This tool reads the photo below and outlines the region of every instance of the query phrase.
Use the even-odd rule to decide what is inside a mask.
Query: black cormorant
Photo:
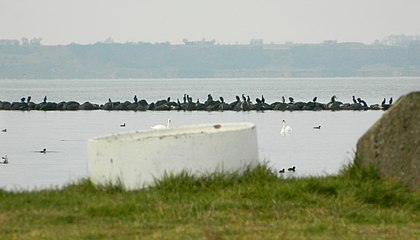
[[[289,99],[290,103],[294,103],[294,98],[293,97],[289,97]]]

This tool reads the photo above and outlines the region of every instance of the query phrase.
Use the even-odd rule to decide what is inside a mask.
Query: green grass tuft
[[[121,183],[94,186],[89,180],[84,180],[61,189],[55,189],[29,192],[25,191],[11,192],[0,190],[0,239],[143,239],[338,239],[416,239],[420,235],[419,200],[419,193],[410,191],[398,183],[381,178],[374,168],[363,168],[355,164],[346,166],[337,176],[294,178],[283,178],[264,163],[253,169],[249,168],[241,173],[212,173],[199,177],[184,171],[179,175],[168,174],[161,180],[156,180],[155,186],[135,191],[124,191]]]

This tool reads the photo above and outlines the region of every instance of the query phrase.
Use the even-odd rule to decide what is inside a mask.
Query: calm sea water
[[[297,171],[286,175],[297,176],[335,174],[346,163],[352,160],[358,138],[382,115],[383,111],[348,111],[332,112],[328,111],[316,112],[305,111],[297,112],[281,112],[277,111],[257,112],[120,112],[94,111],[60,112],[39,112],[0,111],[0,129],[7,128],[8,132],[0,132],[0,156],[8,155],[9,161],[7,165],[0,164],[0,189],[40,189],[50,187],[59,187],[88,176],[87,163],[87,140],[96,136],[119,132],[147,129],[156,124],[165,124],[167,118],[172,118],[173,127],[190,124],[236,122],[254,122],[257,126],[260,159],[267,162],[273,169],[279,169],[296,166]],[[234,96],[244,93],[254,98],[263,94],[268,102],[279,101],[279,96],[292,96],[297,100],[308,101],[317,95],[320,102],[327,102],[332,95],[337,95],[342,101],[350,102],[352,95],[360,96],[370,104],[381,102],[384,97],[398,97],[411,91],[420,91],[420,78],[372,78],[367,79],[351,78],[341,79],[237,79],[233,80],[219,79],[89,80],[0,80],[0,100],[17,101],[23,96],[31,95],[35,102],[40,102],[45,94],[52,101],[70,100],[104,103],[110,97],[115,101],[131,100],[134,95],[152,102],[169,96],[180,99],[184,93],[204,100],[209,92],[215,97],[223,95],[226,101],[234,101]],[[281,122],[284,118],[293,129],[292,134],[286,137],[280,135]],[[44,148],[48,149],[47,155],[38,152]],[[314,130],[313,126],[322,125],[321,130]],[[125,129],[119,126],[123,123],[127,123]]]

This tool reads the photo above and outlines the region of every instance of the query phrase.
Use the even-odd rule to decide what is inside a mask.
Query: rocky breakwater
[[[264,97],[256,98],[255,101],[251,101],[250,97],[245,97],[243,94],[242,97],[236,96],[236,101],[230,102],[225,102],[223,96],[216,100],[209,94],[206,101],[202,102],[198,100],[194,102],[190,96],[184,95],[182,103],[179,99],[173,101],[169,98],[150,103],[143,99],[138,101],[136,96],[134,102],[126,101],[122,102],[110,100],[103,104],[98,104],[87,102],[81,104],[75,101],[61,102],[49,102],[45,101],[40,103],[35,103],[31,101],[10,102],[4,101],[0,101],[0,110],[21,110],[25,111],[34,110],[53,111],[57,110],[64,111],[87,110],[129,111],[223,111],[263,111],[267,110],[288,111],[313,111],[328,110],[332,111],[349,110],[387,110],[392,103],[384,104],[386,103],[369,105],[361,99],[353,97],[353,103],[345,103],[337,100],[335,96],[331,97],[330,102],[326,103],[317,102],[315,97],[312,101],[296,101],[290,96],[288,103],[283,96],[281,101],[270,103],[266,103]]]
[[[420,92],[414,92],[400,98],[358,141],[357,146],[356,160],[361,166],[372,165],[378,169],[380,174],[389,179],[394,179],[400,181],[410,188],[415,190],[420,191]]]

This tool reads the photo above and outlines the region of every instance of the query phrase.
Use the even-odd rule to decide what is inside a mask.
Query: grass
[[[271,171],[265,164],[254,169],[246,171],[244,175],[219,173],[197,178],[185,172],[176,176],[168,175],[164,180],[158,181],[155,187],[137,191],[126,192],[119,186],[96,187],[88,180],[59,189],[30,192],[8,192],[0,190],[0,239],[420,239],[420,192],[411,192],[398,183],[382,179],[373,168],[361,168],[356,165],[346,166],[338,176],[298,178],[284,178]]]

